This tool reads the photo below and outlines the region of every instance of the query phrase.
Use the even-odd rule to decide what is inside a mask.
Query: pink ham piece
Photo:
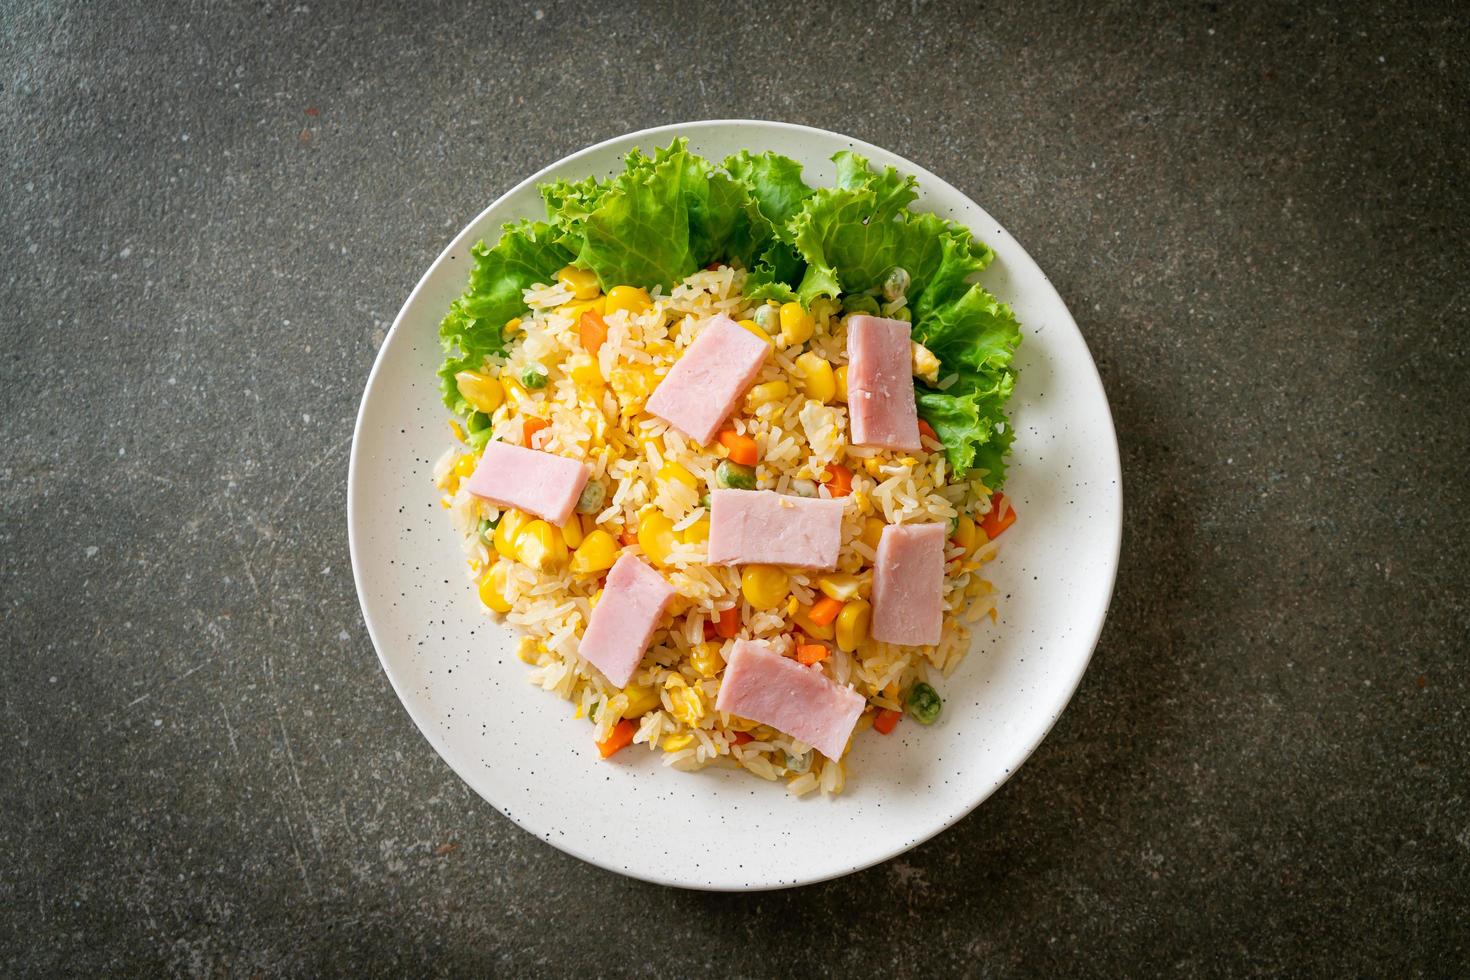
[[[702,446],[707,445],[755,378],[768,354],[769,346],[722,313],[709,322],[660,383],[646,403],[646,411],[665,420]]]
[[[761,563],[830,570],[836,566],[841,542],[841,527],[845,503],[839,499],[806,498],[769,491],[718,489],[711,494],[710,526],[708,557],[711,564]]]
[[[716,709],[771,727],[811,745],[829,759],[840,759],[866,702],[853,688],[830,681],[819,668],[802,666],[797,661],[778,655],[765,644],[741,639],[734,644],[716,700]]]
[[[904,321],[855,314],[848,321],[848,403],[851,425],[851,439],[854,444],[905,450],[921,449],[911,367],[911,326]]]
[[[627,686],[642,659],[651,638],[676,590],[657,572],[637,557],[625,553],[611,569],[607,577],[602,596],[593,610],[580,644],[580,653],[603,673],[610,683],[619,688]]]
[[[876,553],[872,594],[873,603],[871,635],[882,642],[906,645],[935,645],[941,640],[943,617],[943,598],[946,528],[942,523],[908,524],[884,527]]]
[[[586,464],[542,451],[492,441],[486,444],[482,457],[467,485],[469,492],[503,506],[516,507],[560,526],[567,522],[590,475],[590,469]]]

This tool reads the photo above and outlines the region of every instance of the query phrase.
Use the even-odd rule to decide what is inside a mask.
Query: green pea
[[[773,336],[780,332],[779,308],[769,304],[765,304],[755,311],[753,320],[766,333]]]
[[[600,482],[591,479],[583,488],[575,508],[577,513],[584,514],[594,514],[599,512],[602,508],[606,498],[606,487]]]
[[[900,320],[906,322],[912,322],[912,315],[909,309],[905,306],[891,314],[890,318]]]
[[[874,315],[879,314],[879,305],[875,297],[867,294],[848,294],[842,298],[842,309],[844,313],[851,314],[860,313]]]
[[[704,508],[708,509],[711,505],[711,499],[710,494],[707,492],[702,494],[699,500],[699,505]]]
[[[932,686],[924,682],[917,682],[910,689],[907,700],[908,713],[921,724],[930,725],[939,717],[942,709],[942,699]]]
[[[529,365],[521,370],[518,379],[523,387],[529,390],[538,390],[543,388],[547,385],[548,379],[546,372],[538,365]]]
[[[906,294],[910,284],[910,275],[904,268],[895,266],[889,273],[883,284],[883,296],[890,302],[895,301]]]
[[[735,463],[727,459],[721,462],[716,469],[716,483],[718,487],[724,488],[752,490],[756,488],[756,473],[753,467]]]

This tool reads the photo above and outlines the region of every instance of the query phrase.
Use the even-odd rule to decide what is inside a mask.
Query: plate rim
[[[359,403],[349,455],[346,511],[350,561],[360,610],[379,663],[402,708],[439,757],[476,795],[530,836],[601,869],[649,883],[697,891],[740,892],[783,890],[828,881],[871,868],[917,847],[954,826],[990,798],[1016,774],[1048,736],[1071,701],[1091,663],[1111,608],[1120,564],[1124,507],[1124,474],[1111,404],[1090,347],[1070,310],[1044,270],[1017,239],[997,221],[996,226],[1038,272],[1087,354],[1088,377],[1106,409],[1101,420],[1107,435],[1107,457],[1116,475],[1107,585],[1086,650],[1070,680],[1054,688],[1060,695],[1043,706],[1051,717],[999,779],[970,802],[920,834],[877,849],[876,855],[839,866],[827,873],[802,876],[794,880],[724,886],[713,883],[682,880],[616,866],[574,843],[554,841],[530,828],[486,796],[452,758],[444,742],[405,696],[404,680],[397,675],[384,652],[367,598],[358,534],[359,455],[368,403],[383,367],[390,343],[436,270],[463,246],[474,230],[507,200],[543,180],[549,172],[591,155],[612,144],[632,140],[681,135],[695,130],[756,126],[837,139],[860,151],[872,150],[901,161],[925,188],[943,188],[994,220],[987,209],[947,181],[899,153],[846,134],[807,125],[774,120],[732,118],[696,120],[642,128],[605,139],[550,162],[503,192],[461,227],[427,267],[403,303],[378,348]]]

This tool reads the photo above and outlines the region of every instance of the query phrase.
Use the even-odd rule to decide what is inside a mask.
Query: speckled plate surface
[[[580,151],[526,179],[477,216],[433,263],[405,303],[378,355],[359,411],[349,471],[348,520],[354,574],[365,619],[385,672],[412,718],[440,755],[475,791],[530,833],[591,863],[649,881],[693,888],[736,890],[779,888],[831,878],[881,862],[941,832],[982,802],[1027,758],[1057,719],[1086,667],[1104,620],[1118,563],[1122,509],[1119,455],[1106,398],[1086,345],[1060,297],[1025,251],[978,205],[933,174],[881,148],[830,132],[768,121],[707,121],[639,131]],[[1025,331],[1011,416],[1017,432],[1008,487],[1021,517],[1007,533],[991,575],[1003,596],[998,625],[980,630],[969,658],[940,686],[946,702],[942,720],[928,729],[908,721],[890,737],[860,736],[849,756],[847,790],[836,798],[792,798],[781,784],[724,769],[685,774],[660,766],[658,755],[639,748],[599,761],[587,722],[572,718],[570,705],[529,685],[510,630],[487,618],[468,579],[451,521],[438,505],[430,468],[451,440],[437,389],[437,322],[465,284],[473,242],[496,239],[501,223],[542,213],[535,185],[542,180],[614,173],[634,145],[650,150],[682,134],[694,151],[716,161],[741,149],[777,150],[803,163],[808,184],[830,184],[833,152],[848,148],[919,177],[921,206],[969,226],[998,256],[981,281],[1014,308]]]

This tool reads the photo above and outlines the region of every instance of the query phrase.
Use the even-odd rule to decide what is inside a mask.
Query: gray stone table
[[[1470,573],[1470,274],[1470,17],[1464,4],[733,4],[614,9],[603,4],[27,3],[0,5],[0,326],[0,739],[0,973],[388,974],[737,975],[1462,975],[1470,949],[1470,740],[1467,728]],[[1108,389],[1122,445],[1128,501],[1122,566],[1109,623],[1074,702],[1025,768],[969,819],[906,856],[846,879],[788,892],[746,896],[683,893],[616,877],[533,840],[468,791],[419,736],[387,685],[362,625],[348,565],[344,504],[351,423],[377,346],[415,280],[457,228],[522,176],[583,145],[646,125],[735,115],[833,127],[906,154],[980,200],[1038,259],[1078,317]]]

